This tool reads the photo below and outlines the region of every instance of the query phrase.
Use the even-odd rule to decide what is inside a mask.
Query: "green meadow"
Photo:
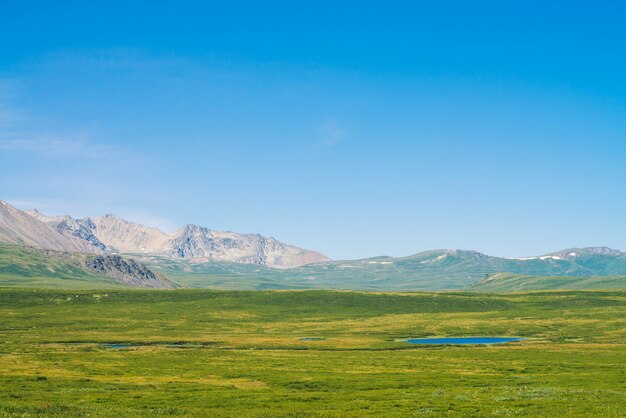
[[[0,416],[191,416],[561,416],[626,416],[626,291],[611,291],[509,294],[450,293],[369,293],[321,291],[96,290],[54,290],[1,288],[0,294]],[[418,346],[402,341],[407,338],[432,336],[518,336],[525,341],[491,346]]]

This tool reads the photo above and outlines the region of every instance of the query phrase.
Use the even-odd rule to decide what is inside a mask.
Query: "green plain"
[[[517,294],[442,293],[371,293],[320,291],[102,290],[54,290],[2,288],[0,294],[0,416],[337,416],[626,416],[626,291],[548,292]],[[526,341],[493,346],[417,346],[401,341],[406,338],[430,336],[518,336]],[[104,347],[106,343],[132,345],[119,349]]]

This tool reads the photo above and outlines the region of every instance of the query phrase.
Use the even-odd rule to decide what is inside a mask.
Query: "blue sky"
[[[397,2],[230,2],[226,5],[208,2],[103,2],[99,3],[6,1],[0,14],[0,197],[23,209],[34,207],[51,214],[92,215],[111,213],[170,231],[186,223],[241,232],[258,232],[341,259],[383,255],[401,256],[432,248],[465,248],[503,256],[535,255],[574,246],[606,245],[626,250],[626,7],[617,2],[451,1]]]

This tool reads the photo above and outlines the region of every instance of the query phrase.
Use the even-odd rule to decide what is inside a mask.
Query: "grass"
[[[416,293],[369,293],[322,291],[278,291],[266,292],[187,290],[163,291],[133,290],[42,290],[1,288],[0,294],[0,416],[324,416],[625,416],[626,406],[626,291],[528,293],[524,294]],[[490,347],[423,347],[401,341],[406,338],[431,336],[521,336],[526,341]],[[132,344],[125,349],[105,348],[106,343]]]

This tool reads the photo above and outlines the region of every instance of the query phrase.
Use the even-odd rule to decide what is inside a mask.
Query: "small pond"
[[[448,338],[429,338],[409,339],[405,342],[416,344],[443,345],[481,345],[498,344],[523,340],[522,338],[510,337],[450,337]]]

